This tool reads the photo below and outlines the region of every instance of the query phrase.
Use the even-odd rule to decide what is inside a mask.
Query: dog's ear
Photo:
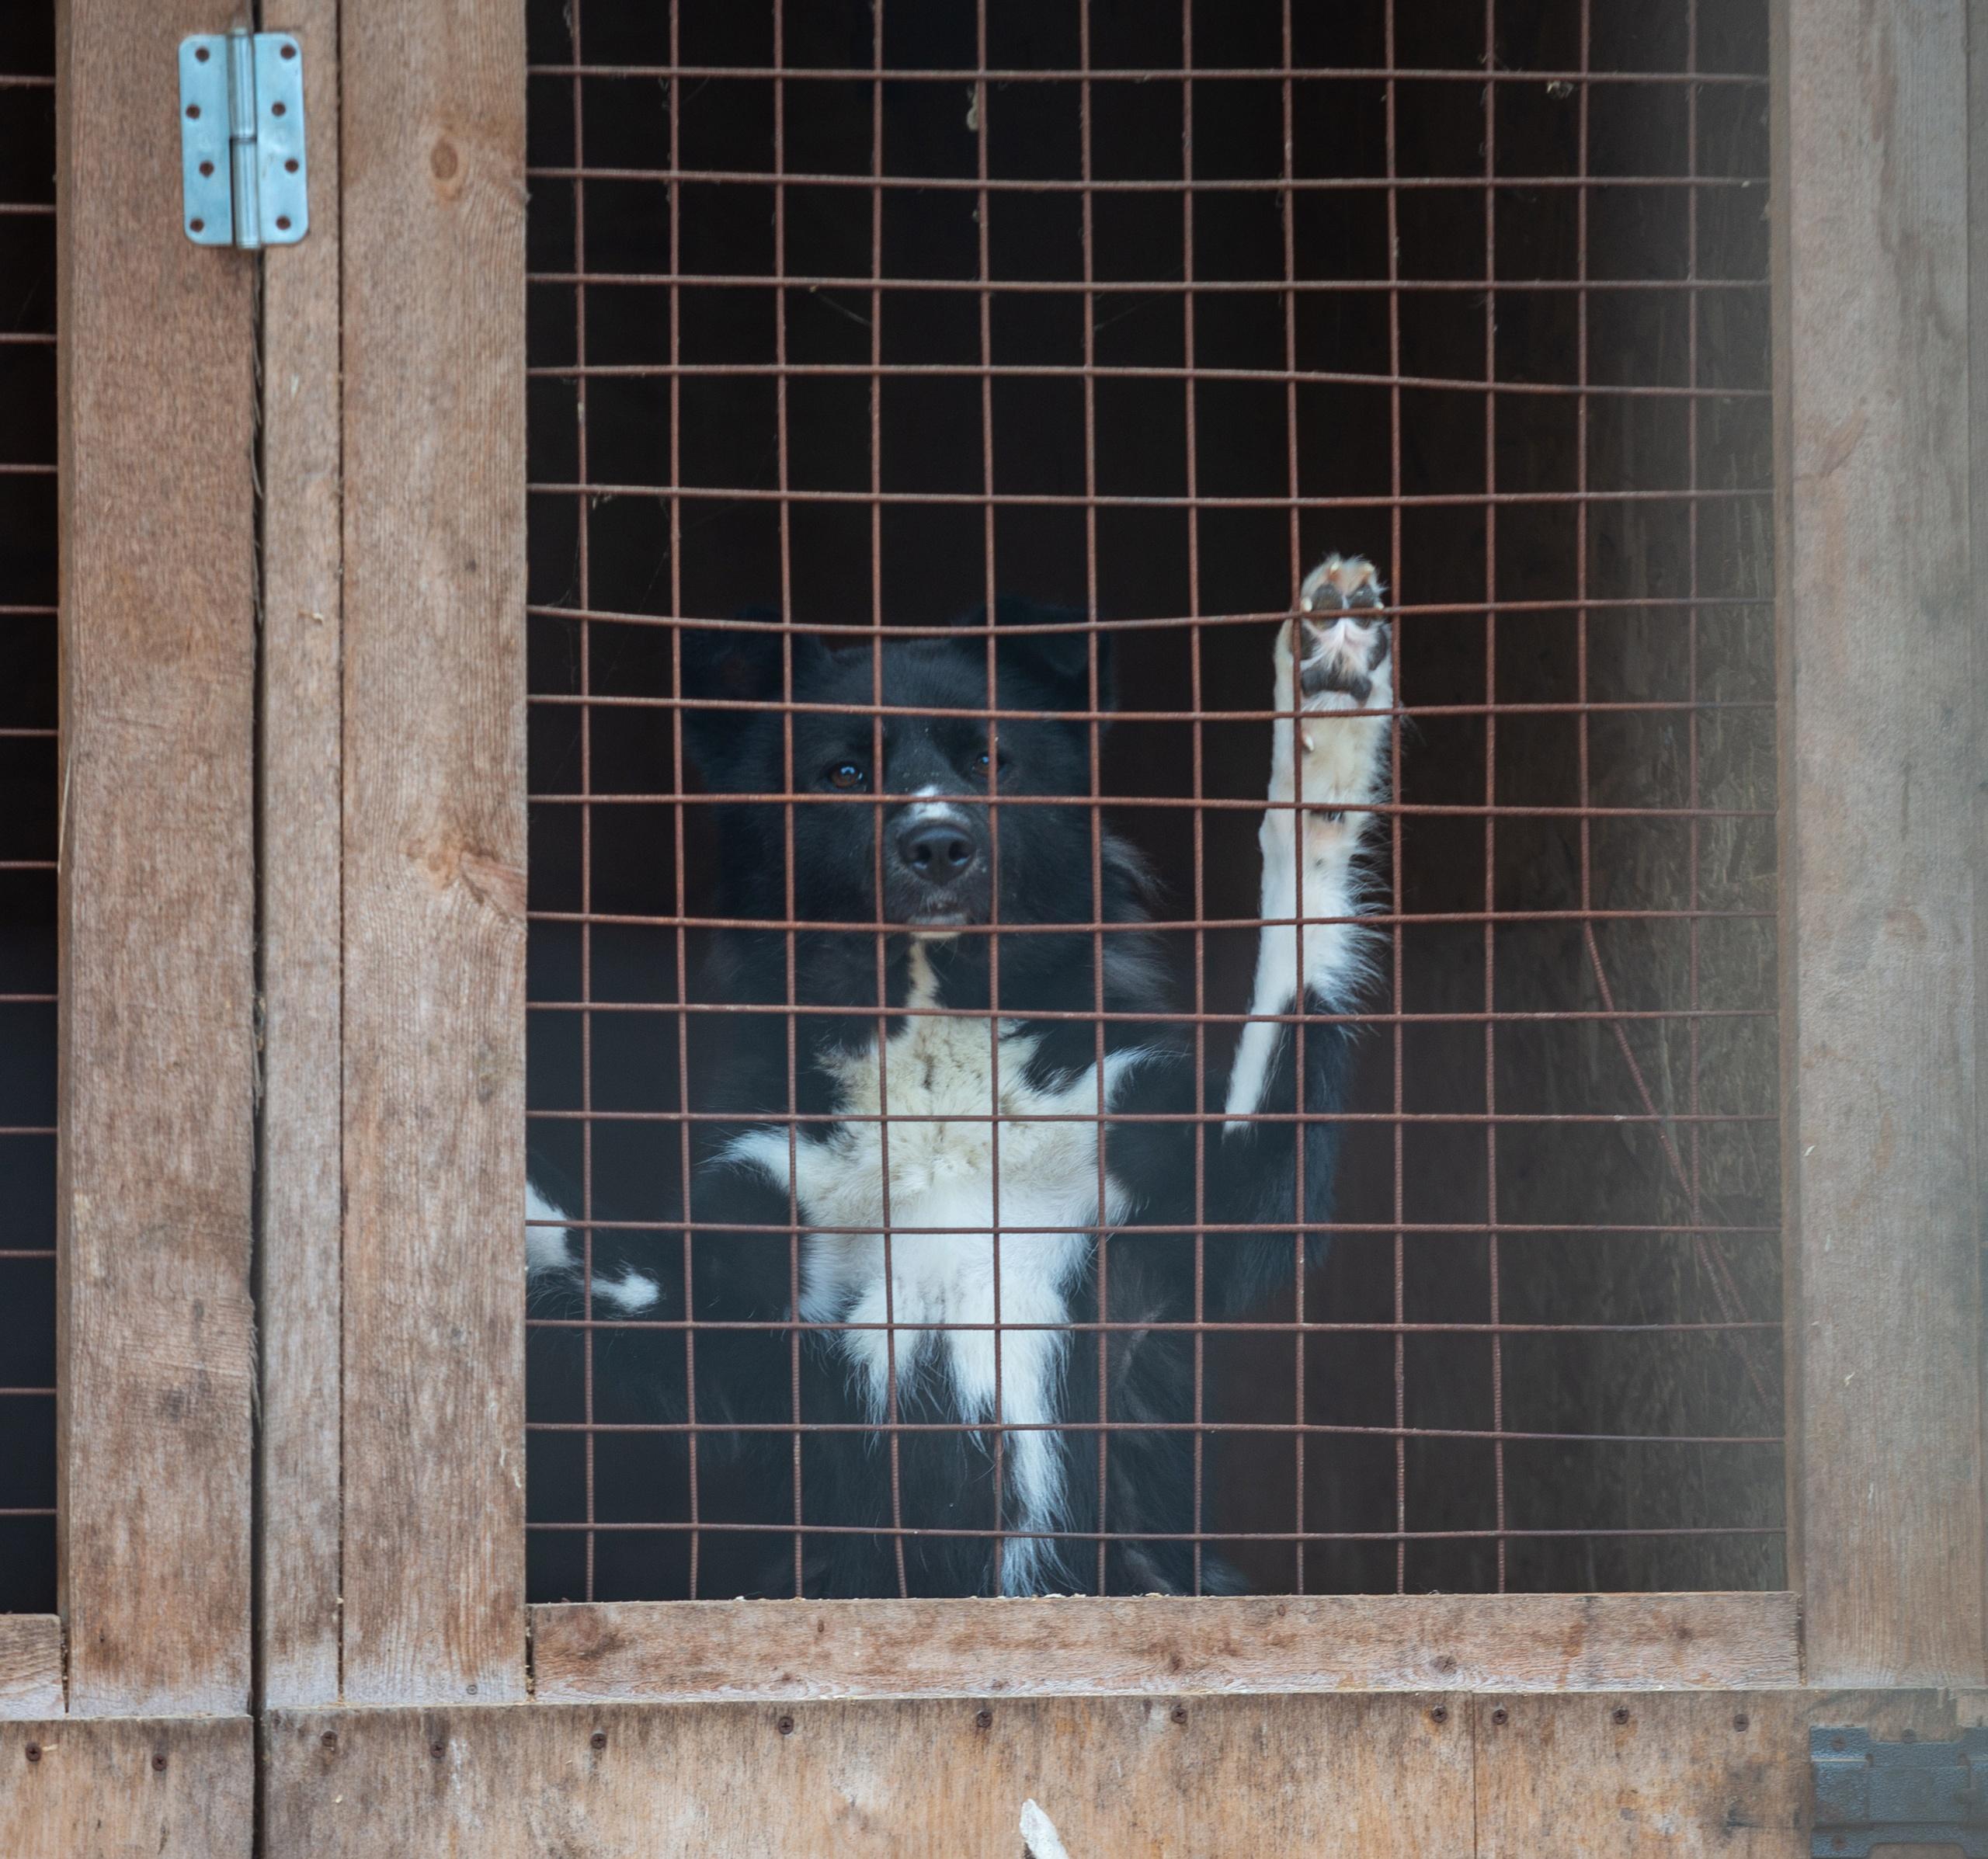
[[[1092,653],[1096,652],[1099,708],[1110,710],[1115,702],[1110,634],[1085,631],[1082,610],[1044,604],[1019,596],[1003,596],[996,601],[997,661],[1000,669],[1024,676],[1049,691],[1060,707],[1084,711],[1090,708]],[[963,623],[970,627],[985,627],[983,608]]]
[[[685,627],[680,636],[685,749],[714,789],[729,786],[758,723],[773,714],[731,707],[740,704],[778,704],[784,693],[783,634],[772,627],[756,624],[728,627]],[[792,634],[793,683],[797,695],[810,674],[825,661],[825,648],[814,634]],[[772,621],[778,616],[759,609],[741,613],[742,620]]]

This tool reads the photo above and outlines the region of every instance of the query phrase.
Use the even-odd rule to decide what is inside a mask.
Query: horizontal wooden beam
[[[1767,1593],[1357,1597],[582,1604],[533,1609],[534,1686],[540,1698],[697,1701],[962,1695],[1114,1694],[1204,1690],[1315,1691],[1490,1687],[1531,1690],[1786,1685],[1799,1682],[1798,1609],[1793,1595]]]
[[[1472,1850],[1472,1740],[1467,1721],[1434,1698],[1400,1694],[1322,1697],[1105,1698],[697,1705],[544,1705],[273,1714],[266,1740],[269,1859],[387,1859],[388,1854],[474,1852],[479,1859],[619,1859],[623,1854],[944,1855],[948,1859],[1015,1859],[1024,1803],[1035,1800],[1077,1859],[1134,1854],[1234,1856],[1357,1852],[1361,1859],[1426,1859]]]
[[[634,1854],[719,1853],[734,1859],[801,1854],[1013,1859],[1031,1800],[1076,1859],[1135,1853],[1221,1859],[1298,1853],[1491,1859],[1593,1853],[1617,1859],[1806,1859],[1811,1725],[1851,1722],[1886,1738],[1953,1736],[1959,1723],[1981,1721],[1988,1694],[1903,1692],[1874,1695],[1779,1687],[1698,1693],[1423,1690],[1298,1695],[928,1698],[662,1704],[596,1703],[272,1712],[264,1744],[268,1859],[384,1859],[406,1852],[474,1852],[479,1859],[620,1859]]]

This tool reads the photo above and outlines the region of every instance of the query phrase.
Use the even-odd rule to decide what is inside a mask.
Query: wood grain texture
[[[264,1699],[283,1705],[335,1702],[339,1695],[342,1002],[342,474],[337,0],[295,0],[282,17],[302,46],[313,193],[308,238],[266,255],[263,284],[262,446],[265,496],[261,763],[263,1066],[259,1304],[261,1331],[260,1633]]]
[[[1864,1725],[1885,1739],[1955,1734],[1957,1699],[1938,1694],[1774,1690],[1751,1693],[1606,1696],[1480,1695],[1474,1699],[1478,1859],[1536,1859],[1543,1854],[1606,1854],[1614,1859],[1809,1859],[1811,1799],[1807,1732],[1811,1722]],[[1925,1848],[1885,1847],[1887,1859],[1911,1859]]]
[[[64,1706],[61,1623],[57,1617],[38,1615],[0,1615],[0,1718],[40,1717],[62,1712]]]
[[[1972,690],[1976,763],[1988,765],[1988,135],[1976,128],[1969,137],[1969,262],[1970,449]],[[1974,798],[1975,1013],[1974,1092],[1977,1221],[1985,1277],[1988,1277],[1988,784],[1977,783]],[[1970,123],[1988,124],[1988,0],[1969,0],[1969,76]],[[1988,1395],[1988,1351],[1983,1353],[1984,1395]],[[1988,1430],[1988,1398],[1983,1399],[1983,1426]],[[1988,1557],[1984,1557],[1983,1574],[1988,1582]]]
[[[372,1701],[516,1697],[524,1692],[523,1333],[525,761],[523,9],[467,0],[344,0],[341,11],[344,209],[345,662],[343,1576],[345,1697]]]
[[[1329,1597],[1274,1598],[600,1604],[540,1606],[532,1609],[534,1681],[540,1698],[703,1699],[859,1697],[1428,1689],[1491,1686],[1545,1690],[1792,1684],[1799,1680],[1799,1622],[1793,1596],[1766,1593],[1685,1596]]]
[[[182,35],[215,23],[200,0],[74,0],[57,8],[62,728],[59,1138],[61,1583],[69,1633],[71,1708],[83,1713],[242,1710],[248,1696],[252,1312],[249,1292],[253,1115],[252,747],[255,691],[252,259],[192,245],[181,230],[176,119],[161,103]]]
[[[1975,1681],[1984,1676],[1979,1123],[1974,1100],[1976,781],[1969,545],[1966,0],[1780,0],[1776,48],[1782,777],[1784,1130],[1794,1426],[1790,1494],[1810,1678],[1828,1683],[1912,1684]]]
[[[391,1854],[474,1853],[479,1859],[662,1859],[662,1855],[945,1854],[947,1859],[1014,1859],[1022,1804],[1032,1798],[1049,1814],[1073,1859],[1357,1853],[1364,1859],[1455,1859],[1472,1851],[1472,1756],[1464,1700],[1402,1694],[1304,1697],[958,1701],[662,1706],[603,1705],[275,1714],[267,1737],[272,1858],[368,1859]]]
[[[74,1718],[0,1724],[0,1851],[23,1859],[250,1859],[255,1746],[250,1719],[238,1718],[78,1720]]]

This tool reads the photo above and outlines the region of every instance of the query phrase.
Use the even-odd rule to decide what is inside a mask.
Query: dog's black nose
[[[895,839],[898,857],[915,875],[935,887],[951,884],[964,874],[973,865],[976,853],[975,841],[964,822],[957,819],[929,818],[909,819],[899,828]]]

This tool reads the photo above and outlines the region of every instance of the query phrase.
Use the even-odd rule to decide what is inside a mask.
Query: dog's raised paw
[[[1362,611],[1382,606],[1384,592],[1374,565],[1363,558],[1329,554],[1305,579],[1299,592],[1298,610],[1291,623],[1298,681],[1308,709],[1369,707],[1378,672],[1388,663],[1392,651],[1391,631],[1385,619],[1361,619]],[[1341,702],[1315,704],[1309,700],[1335,693]]]
[[[1384,714],[1336,716],[1333,713],[1385,711],[1393,703],[1392,635],[1388,622],[1371,610],[1383,605],[1384,590],[1371,561],[1331,554],[1305,578],[1292,617],[1277,630],[1275,694],[1279,711],[1295,712],[1296,755],[1292,754],[1292,724],[1279,724],[1270,791],[1272,801],[1299,799],[1307,811],[1334,825],[1345,821],[1344,808],[1365,805],[1378,798],[1383,785],[1390,724]],[[1354,837],[1370,816],[1361,812],[1350,818]]]

